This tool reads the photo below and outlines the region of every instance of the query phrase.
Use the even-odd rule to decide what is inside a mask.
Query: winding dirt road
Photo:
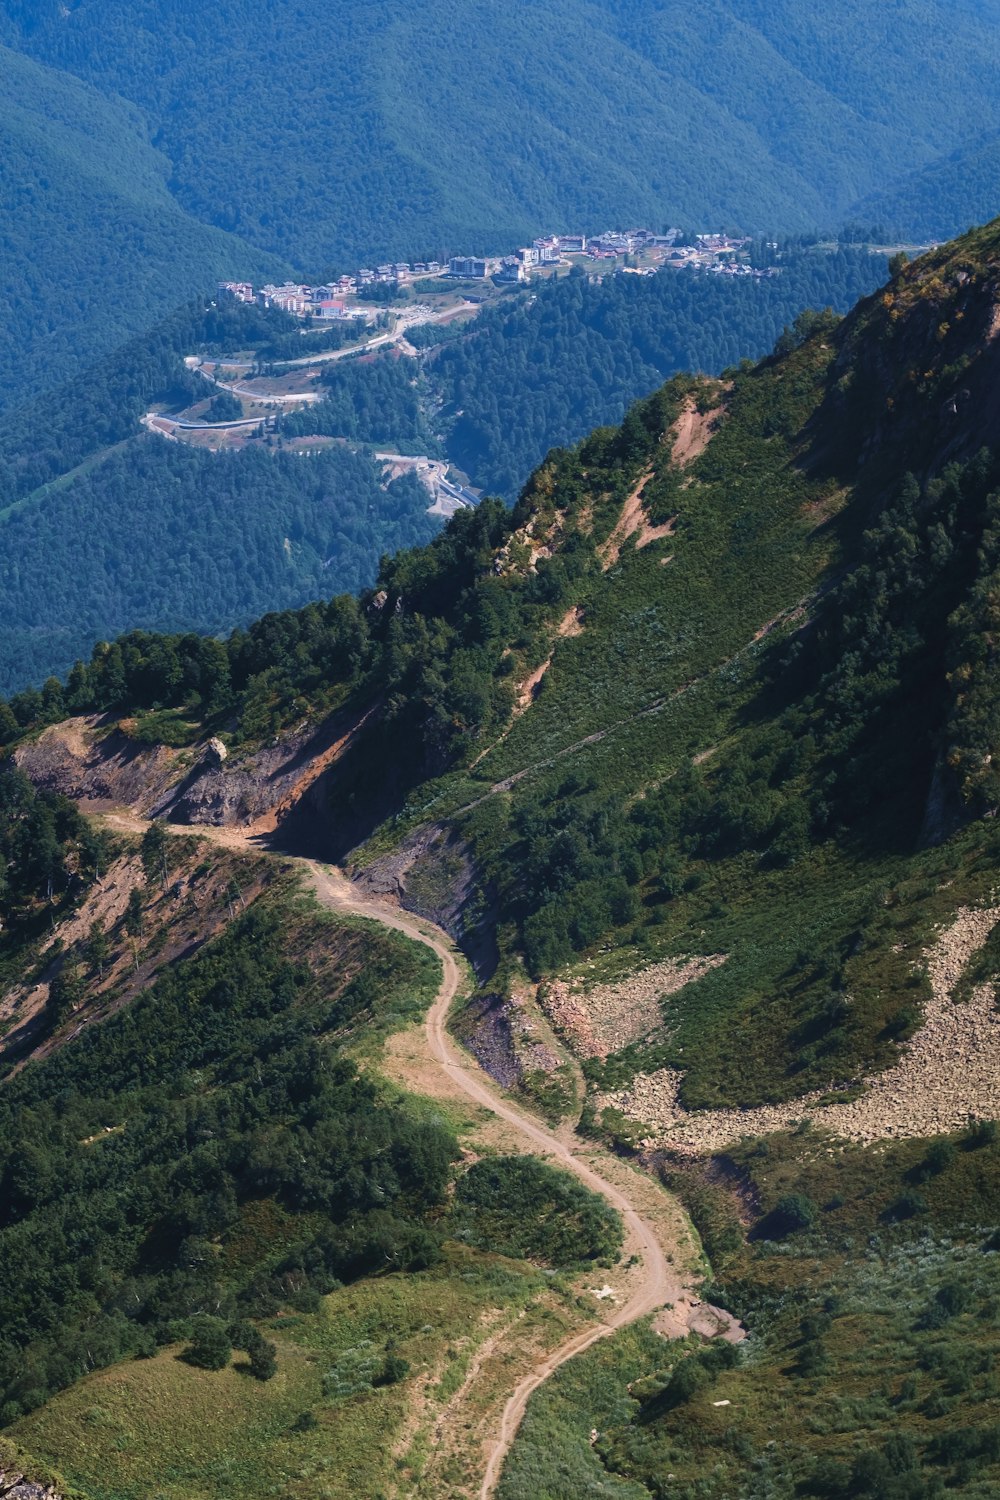
[[[574,1147],[495,1091],[478,1068],[448,1035],[447,1019],[462,980],[462,971],[449,937],[431,923],[360,893],[339,870],[302,860],[318,899],[327,908],[376,920],[429,947],[442,962],[442,984],[424,1022],[430,1052],[453,1084],[471,1099],[512,1125],[539,1153],[556,1162],[618,1210],[625,1223],[628,1243],[641,1259],[640,1279],[628,1299],[596,1325],[577,1332],[548,1354],[519,1382],[504,1407],[499,1432],[490,1447],[479,1500],[492,1496],[531,1395],[565,1362],[621,1327],[660,1309],[668,1301],[678,1306],[698,1306],[671,1266],[652,1226],[637,1211],[624,1192],[603,1177],[574,1151]]]
[[[518,1383],[503,1409],[498,1433],[489,1446],[478,1500],[490,1500],[532,1394],[564,1363],[618,1329],[671,1304],[673,1331],[679,1334],[698,1326],[703,1307],[690,1283],[685,1283],[670,1263],[651,1222],[638,1211],[628,1194],[583,1159],[582,1152],[601,1158],[601,1149],[573,1138],[564,1139],[502,1095],[447,1033],[448,1016],[463,979],[463,967],[448,936],[431,922],[363,893],[338,869],[307,858],[283,856],[303,872],[322,907],[372,920],[430,948],[442,965],[442,983],[424,1021],[429,1052],[452,1086],[514,1128],[534,1152],[560,1165],[620,1212],[626,1229],[626,1248],[636,1259],[627,1300],[607,1309],[601,1321],[576,1332],[544,1356]],[[169,833],[186,836],[202,835],[231,849],[267,848],[258,841],[260,830],[200,825],[169,825]],[[734,1340],[743,1337],[740,1325],[719,1310],[713,1308],[709,1331]],[[104,815],[104,822],[123,831],[144,832],[149,822],[125,812]]]

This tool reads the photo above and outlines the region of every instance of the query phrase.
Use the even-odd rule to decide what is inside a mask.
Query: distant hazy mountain
[[[995,214],[1000,206],[1000,131],[991,131],[976,136],[949,156],[907,174],[889,190],[874,194],[857,207],[857,216],[865,222],[883,224],[889,227],[905,226],[906,231],[922,239],[946,240],[956,228],[977,223]]]
[[[1,39],[145,110],[151,139],[171,164],[170,191],[186,213],[309,268],[463,247],[498,247],[547,224],[601,227],[612,220],[730,222],[751,229],[835,226],[858,202],[963,147],[994,117],[1000,94],[995,58],[1000,0],[831,1],[818,11],[799,0],[588,0],[553,0],[531,7],[497,6],[474,0],[459,8],[434,0],[415,8],[390,0],[357,7],[316,0],[218,0],[217,4],[148,0],[1,0]],[[953,229],[970,218],[960,181],[948,205]],[[908,223],[923,226],[928,217],[918,201]]]
[[[149,129],[141,111],[120,99],[103,96],[94,87],[0,47],[0,186],[3,275],[0,285],[0,406],[17,402],[123,341],[138,326],[153,324],[190,289],[207,287],[234,266],[262,271],[281,262],[211,225],[200,223],[175,200],[168,187],[169,161],[149,143]]]
[[[907,234],[942,236],[998,210],[996,153],[981,133],[1000,101],[1000,75],[992,65],[1000,1],[903,0],[889,8],[863,0],[831,0],[818,18],[797,0],[710,0],[694,8],[673,0],[550,0],[545,6],[496,8],[474,0],[458,11],[435,0],[415,10],[387,0],[365,7],[333,6],[326,0],[221,0],[211,7],[178,0],[166,8],[152,0],[0,0],[0,181],[5,209],[0,406],[31,397],[222,275],[279,273],[291,263],[307,275],[384,258],[508,246],[547,225],[598,228],[627,221],[789,230],[835,225],[858,213]]]

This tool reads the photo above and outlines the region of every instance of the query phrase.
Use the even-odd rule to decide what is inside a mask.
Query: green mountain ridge
[[[863,222],[908,226],[910,232],[921,238],[944,240],[966,223],[971,225],[991,218],[1000,196],[1000,172],[998,168],[997,135],[994,130],[972,136],[972,138],[942,160],[933,162],[905,176],[893,187],[868,196],[856,206],[857,217]]]
[[[219,454],[170,442],[140,429],[142,415],[157,406],[202,415],[209,386],[182,364],[189,353],[230,354],[237,349],[270,367],[276,339],[304,346],[294,319],[273,310],[201,303],[187,306],[48,394],[0,416],[0,524],[8,536],[5,603],[0,608],[0,690],[10,691],[65,669],[94,643],[132,628],[225,631],[270,608],[293,607],[322,592],[364,587],[376,576],[379,555],[431,537],[440,523],[425,514],[429,497],[411,475],[382,491],[380,468],[342,442],[444,456],[467,472],[476,487],[513,499],[532,467],[554,443],[574,440],[596,423],[620,418],[629,403],[680,366],[718,369],[747,352],[763,352],[806,304],[846,307],[885,276],[885,260],[857,247],[830,253],[792,245],[782,252],[781,274],[763,283],[667,271],[653,277],[615,276],[598,283],[576,274],[503,299],[446,346],[431,346],[414,360],[391,351],[316,367],[325,400],[280,418],[276,434],[244,451]],[[322,433],[327,447],[299,462],[300,437]]]
[[[0,713],[16,764],[0,829],[17,887],[17,925],[6,954],[44,923],[69,866],[92,872],[102,853],[61,797],[118,799],[177,820],[244,823],[263,841],[347,862],[361,891],[388,893],[449,928],[477,962],[477,982],[452,1024],[480,1063],[545,1118],[639,1162],[688,1206],[712,1269],[705,1295],[748,1323],[747,1348],[666,1340],[642,1321],[595,1346],[538,1391],[499,1483],[503,1500],[616,1493],[707,1500],[766,1494],[777,1500],[989,1500],[1000,1478],[996,1345],[1000,1314],[1000,1191],[997,865],[1000,745],[995,640],[1000,538],[1000,462],[991,448],[999,386],[1000,219],[906,266],[847,316],[803,313],[769,357],[715,379],[681,375],[575,447],[550,452],[511,513],[494,500],[458,514],[431,544],[384,560],[374,589],[264,619],[225,642],[134,632]],[[226,1008],[263,1038],[287,995],[292,1039],[317,1022],[268,943],[245,953],[246,985],[225,988],[238,932],[117,1016],[18,1075],[68,1112],[58,1143],[70,1161],[88,1115],[69,1087],[94,1056],[143,1070],[115,1053],[124,1026],[182,1027],[185,1052],[209,1042],[236,1111],[261,1108],[246,1057],[227,1053]],[[85,1413],[100,1375],[40,1407],[11,1349],[14,1437],[65,1470],[82,1422],[94,1434],[87,1489],[132,1463]],[[365,1202],[364,1228],[419,1256],[438,1233],[447,1141],[432,1131],[419,1157],[424,1209],[381,1227]],[[12,1165],[14,1236],[64,1211],[53,1178],[27,1179]],[[254,1147],[282,1205],[328,1188],[286,1153]],[[182,1202],[193,1226],[200,1209],[224,1263],[234,1234],[208,1161],[202,1186]],[[72,1378],[23,1297],[19,1333],[54,1390]],[[350,1262],[351,1238],[337,1220],[306,1259],[316,1283]],[[182,1313],[202,1271],[173,1264],[142,1296],[171,1297]],[[154,824],[142,851],[167,900],[166,837]],[[461,1496],[479,1475],[459,1464],[432,1487]],[[393,1483],[419,1497],[424,1473],[408,1452]],[[54,1025],[93,1001],[57,989]],[[75,940],[68,961],[95,970],[104,951]],[[377,1005],[377,986],[350,989],[351,1016]],[[121,1351],[140,1336],[126,1317],[114,1324]],[[123,1161],[138,1139],[127,1132],[108,1160]],[[143,1313],[157,1339],[180,1330]],[[348,1120],[361,1085],[344,1079]],[[131,1500],[142,1480],[113,1480]],[[231,1189],[242,1204],[244,1156]],[[186,984],[197,1028],[187,1035]]]
[[[399,258],[443,247],[494,248],[555,221],[668,216],[791,230],[832,223],[867,193],[900,176],[900,160],[919,166],[956,148],[995,98],[989,51],[993,6],[967,8],[956,25],[953,9],[919,0],[884,13],[850,0],[827,7],[819,24],[797,4],[714,3],[697,11],[677,3],[590,3],[517,13],[474,5],[459,18],[439,6],[412,17],[387,4],[340,17],[334,44],[321,7],[284,5],[264,13],[244,0],[229,0],[212,10],[83,3],[64,13],[53,0],[27,8],[10,0],[0,13],[8,43],[144,107],[174,165],[174,190],[186,208],[304,266],[348,258]],[[261,126],[278,172],[261,157]],[[313,50],[294,44],[307,35],[317,38]]]

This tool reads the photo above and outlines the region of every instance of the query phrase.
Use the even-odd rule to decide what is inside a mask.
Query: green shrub
[[[812,1228],[818,1217],[818,1209],[812,1199],[802,1193],[790,1193],[781,1197],[773,1209],[758,1226],[758,1235],[770,1238],[782,1238],[790,1234]]]
[[[912,1176],[915,1181],[924,1182],[942,1173],[955,1161],[957,1153],[955,1145],[950,1140],[938,1140],[931,1145],[923,1159],[913,1171]]]
[[[576,1266],[617,1256],[623,1240],[622,1222],[615,1211],[571,1176],[531,1156],[511,1156],[479,1161],[457,1182],[450,1230],[455,1237],[504,1254],[545,1262],[556,1267]]]
[[[200,1315],[193,1320],[191,1341],[181,1356],[187,1363],[200,1368],[215,1371],[225,1368],[230,1362],[233,1350],[229,1326],[225,1320],[207,1315]]]
[[[970,1149],[977,1150],[995,1143],[1000,1135],[1000,1128],[995,1120],[978,1120],[971,1125],[967,1136],[967,1143]]]
[[[915,1191],[908,1189],[894,1199],[888,1206],[885,1216],[889,1222],[901,1222],[926,1213],[928,1209],[928,1205],[925,1199]]]
[[[387,1386],[395,1384],[403,1380],[409,1372],[410,1368],[409,1362],[392,1349],[388,1349],[381,1369],[372,1381],[375,1386]]]

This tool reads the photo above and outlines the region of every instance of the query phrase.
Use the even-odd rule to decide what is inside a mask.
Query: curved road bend
[[[537,1149],[560,1164],[619,1211],[642,1260],[642,1280],[629,1299],[596,1326],[579,1331],[547,1354],[518,1384],[504,1407],[498,1436],[491,1446],[480,1492],[480,1500],[490,1500],[532,1393],[561,1365],[617,1329],[657,1310],[666,1302],[686,1301],[686,1289],[669,1265],[652,1226],[638,1213],[624,1193],[604,1178],[551,1131],[493,1090],[477,1067],[463,1053],[447,1032],[447,1018],[461,980],[461,971],[448,936],[432,924],[362,895],[340,871],[304,860],[319,899],[326,907],[373,919],[429,947],[440,958],[443,974],[441,986],[424,1022],[430,1051],[452,1082],[471,1099],[508,1122]]]
[[[535,1150],[558,1163],[620,1212],[629,1238],[641,1260],[641,1279],[627,1301],[607,1313],[599,1324],[578,1331],[545,1355],[518,1383],[504,1407],[498,1434],[490,1446],[478,1500],[490,1500],[532,1394],[560,1366],[615,1330],[654,1312],[670,1301],[675,1307],[694,1306],[689,1290],[668,1262],[652,1225],[638,1212],[624,1191],[606,1179],[557,1135],[498,1092],[447,1032],[447,1019],[463,975],[451,939],[433,923],[363,894],[339,869],[296,856],[291,861],[304,869],[322,906],[373,920],[427,946],[442,962],[442,983],[424,1021],[429,1050],[452,1084],[474,1101],[514,1127]],[[249,848],[255,831],[207,825],[169,825],[169,832],[185,836],[200,835],[231,848]],[[142,833],[149,822],[127,813],[104,815],[104,821],[121,829]],[[734,1319],[727,1335],[732,1336],[737,1326]]]

